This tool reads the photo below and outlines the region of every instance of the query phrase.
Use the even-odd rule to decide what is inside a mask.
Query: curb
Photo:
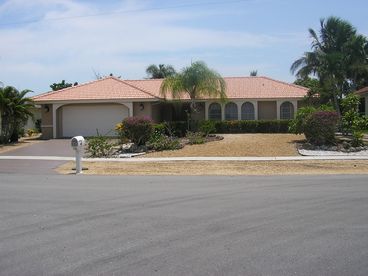
[[[273,157],[180,157],[158,158],[83,158],[82,161],[101,162],[162,162],[185,161],[293,161],[316,160],[368,160],[368,155],[360,156],[350,156],[347,155],[343,156],[295,156]],[[41,156],[0,156],[0,160],[32,160],[55,161],[74,161],[75,157],[42,156]]]

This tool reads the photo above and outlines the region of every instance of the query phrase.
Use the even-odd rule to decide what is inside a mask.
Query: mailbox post
[[[85,145],[85,141],[84,137],[80,136],[76,136],[71,139],[71,145],[74,150],[75,150],[76,154],[76,174],[81,174],[82,172],[82,168],[81,161],[83,153],[84,145]]]

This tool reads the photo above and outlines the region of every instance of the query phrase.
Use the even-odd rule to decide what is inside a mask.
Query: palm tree
[[[53,83],[50,87],[53,91],[57,91],[65,88],[72,87],[73,85],[72,83],[68,83],[64,81],[66,80],[63,80],[59,83]]]
[[[175,69],[170,65],[159,64],[158,66],[157,66],[153,64],[149,66],[148,66],[146,70],[146,72],[148,76],[148,78],[153,79],[161,79],[175,75],[176,73]]]
[[[257,76],[258,75],[258,71],[257,70],[253,70],[251,71],[250,72],[250,76]]]
[[[185,95],[189,96],[191,102],[190,107],[192,111],[196,111],[196,100],[205,97],[218,98],[223,101],[226,99],[226,85],[224,80],[219,73],[207,67],[205,63],[201,61],[191,63],[191,66],[183,68],[181,72],[173,76],[167,78],[162,82],[160,90],[162,96],[166,97],[169,93],[175,99],[179,99]]]
[[[308,29],[312,40],[312,51],[303,53],[305,54],[293,63],[290,70],[294,74],[299,78],[303,79],[311,75],[316,75],[325,91],[330,91],[330,96],[333,100],[336,110],[340,114],[339,102],[344,95],[357,88],[358,82],[368,76],[367,41],[365,37],[358,35],[356,29],[348,22],[336,17],[329,17],[327,20],[321,19],[320,24],[321,28],[318,36],[314,29]]]
[[[34,104],[32,98],[25,97],[27,93],[32,92],[29,90],[24,90],[20,92],[16,88],[9,86],[3,87],[5,88],[0,88],[0,115],[1,119],[0,136],[0,142],[3,143],[13,142],[17,142],[20,128],[24,126],[27,121],[29,117],[33,117],[32,108],[34,108]]]

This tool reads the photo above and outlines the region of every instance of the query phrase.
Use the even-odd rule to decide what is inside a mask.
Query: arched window
[[[280,119],[293,119],[294,117],[294,108],[292,103],[290,102],[285,102],[281,104],[280,109]]]
[[[255,120],[255,111],[254,106],[253,104],[249,102],[246,102],[242,104],[241,109],[241,119],[244,120]]]
[[[209,120],[221,120],[221,105],[218,103],[211,103],[209,107]]]
[[[225,107],[225,120],[238,120],[238,109],[236,104],[232,102],[228,103],[227,103]]]

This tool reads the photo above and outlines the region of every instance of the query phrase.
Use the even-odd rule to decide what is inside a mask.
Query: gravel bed
[[[350,153],[338,151],[334,151],[312,150],[298,149],[299,154],[305,156],[364,156],[368,155],[368,150],[364,150],[357,152],[348,152]]]

